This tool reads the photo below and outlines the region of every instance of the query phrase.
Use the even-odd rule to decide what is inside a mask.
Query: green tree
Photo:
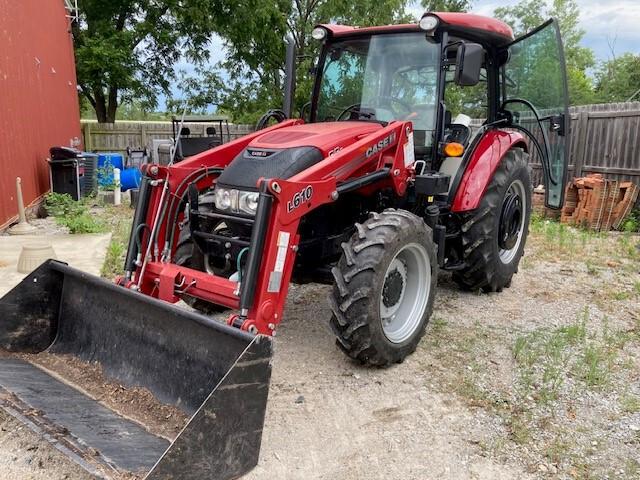
[[[157,105],[157,97],[160,92],[168,92],[171,80],[175,77],[173,66],[184,55],[190,62],[201,63],[208,57],[207,43],[215,26],[214,20],[224,11],[224,5],[216,0],[78,0],[79,20],[72,25],[76,60],[76,71],[81,94],[91,105],[99,122],[114,122],[119,104],[135,99],[147,112]]]
[[[595,66],[595,58],[592,50],[580,45],[585,32],[579,28],[579,9],[575,0],[554,0],[550,3],[545,0],[521,0],[518,4],[508,7],[500,7],[494,10],[494,16],[510,24],[517,36],[532,30],[538,26],[550,17],[554,17],[558,22],[561,31],[564,47],[566,60],[570,102],[573,105],[578,105],[591,103],[595,100],[593,84],[590,78],[587,74],[587,70]]]
[[[468,12],[472,8],[473,0],[421,0],[421,4],[427,12]]]
[[[363,26],[380,25],[414,20],[405,16],[404,11],[407,0],[304,0],[264,2],[257,0],[240,0],[234,4],[234,11],[252,13],[243,15],[228,14],[216,30],[222,38],[228,53],[226,59],[215,69],[199,68],[195,76],[183,79],[180,86],[192,109],[200,109],[216,103],[219,109],[230,113],[236,121],[254,121],[269,108],[276,108],[282,106],[285,50],[285,39],[290,36],[296,44],[297,58],[296,107],[300,108],[309,100],[313,78],[309,73],[319,49],[319,43],[313,40],[310,35],[315,25],[323,23],[337,23]],[[169,105],[175,105],[179,103],[174,100]]]
[[[624,55],[610,60],[601,64],[595,74],[596,82],[596,94],[600,102],[625,102],[633,99],[640,100],[640,55],[635,55],[631,53],[625,53]]]

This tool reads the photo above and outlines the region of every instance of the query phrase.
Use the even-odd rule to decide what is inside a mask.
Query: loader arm
[[[239,282],[171,263],[167,250],[174,253],[176,248],[171,241],[171,234],[176,232],[183,215],[179,210],[190,184],[201,191],[214,185],[221,170],[253,137],[206,152],[175,167],[148,169],[147,174],[150,186],[150,208],[146,215],[147,224],[140,251],[149,253],[146,262],[139,260],[137,270],[128,285],[147,295],[175,304],[184,293],[239,311],[228,318],[229,324],[254,333],[273,335],[281,319],[300,238],[298,229],[301,218],[320,206],[337,200],[342,193],[378,182],[385,183],[400,196],[404,194],[413,174],[413,157],[405,158],[406,147],[412,134],[411,122],[393,122],[332,155],[328,156],[310,168],[287,180],[275,178],[258,180],[259,200],[255,218],[250,220],[252,228],[245,275]],[[166,207],[167,198],[183,199],[174,206]],[[197,217],[199,212],[190,207],[189,216]],[[224,219],[224,214],[208,213]],[[153,238],[153,231],[157,231],[157,238]],[[163,193],[163,188],[168,188],[169,193]],[[154,244],[149,248],[150,239]]]

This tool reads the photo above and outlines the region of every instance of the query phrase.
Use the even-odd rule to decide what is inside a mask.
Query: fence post
[[[83,125],[84,147],[85,151],[91,151],[93,147],[91,133],[91,122],[87,122]]]
[[[574,158],[574,168],[573,177],[581,177],[583,173],[583,169],[586,152],[587,133],[589,116],[589,112],[585,111],[582,111],[578,113],[577,125],[574,131],[578,136],[576,143],[577,149]]]
[[[135,148],[139,148],[143,149],[146,148],[147,144],[147,124],[142,122],[139,124],[141,125],[140,134],[141,140],[141,144],[136,146],[133,147]]]

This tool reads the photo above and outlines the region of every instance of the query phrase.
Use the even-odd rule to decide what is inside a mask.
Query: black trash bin
[[[75,200],[97,193],[97,155],[72,148],[66,147],[52,147],[50,150],[50,170],[51,188],[53,192],[60,193],[67,193]]]

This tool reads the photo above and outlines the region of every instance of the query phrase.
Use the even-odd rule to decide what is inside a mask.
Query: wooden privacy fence
[[[570,108],[571,126],[571,134],[569,146],[569,180],[573,177],[582,177],[590,173],[599,173],[612,180],[631,181],[636,184],[640,184],[640,102],[621,103],[580,106]],[[535,161],[536,155],[532,164],[534,184],[542,183],[542,174],[541,165]]]
[[[81,120],[84,142],[84,148],[88,151],[125,153],[127,147],[136,148],[150,147],[152,139],[170,139],[173,135],[171,122],[129,121],[121,121],[111,124],[100,124],[95,121],[87,120]],[[217,132],[219,125],[215,123],[185,123],[184,126],[190,129],[192,137],[206,136],[207,127],[215,127]],[[254,130],[253,125],[243,125],[229,124],[230,141]],[[226,128],[223,124],[223,139],[228,142]]]
[[[591,173],[600,173],[611,180],[628,181],[640,184],[640,102],[619,103],[570,107],[571,125],[571,134],[569,148],[569,177],[581,177]],[[167,139],[172,137],[171,122],[121,121],[114,124],[99,124],[94,121],[83,120],[82,125],[85,149],[89,151],[107,151],[124,152],[127,147],[140,147],[149,146],[152,139]],[[253,125],[243,125],[229,124],[230,136],[232,140],[253,131]],[[215,124],[202,123],[192,124],[184,124],[190,128],[192,136],[204,136],[208,126],[219,127]],[[541,165],[535,161],[535,153],[532,164],[534,186],[542,182]]]

